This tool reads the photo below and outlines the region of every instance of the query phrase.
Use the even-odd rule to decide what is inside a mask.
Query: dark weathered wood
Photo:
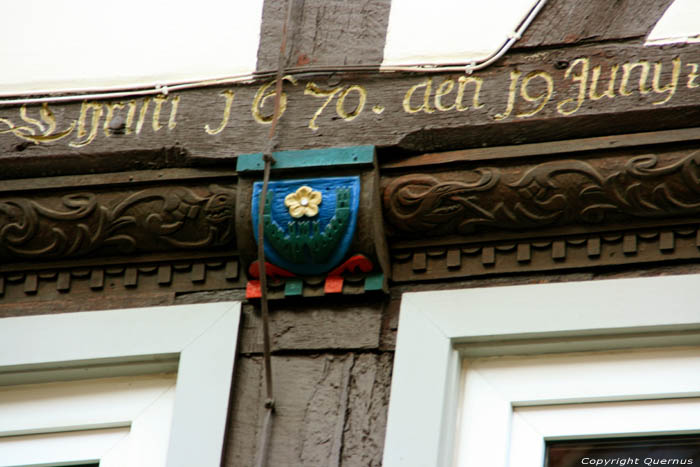
[[[143,171],[130,171],[96,175],[92,174],[25,179],[0,180],[0,193],[12,193],[16,194],[20,192],[72,187],[102,187],[123,185],[141,186],[145,183],[182,182],[186,180],[203,180],[219,178],[219,183],[226,181],[228,183],[235,182],[235,177],[231,170],[226,168],[209,170],[201,169],[174,168],[155,171],[151,170]]]
[[[276,407],[269,453],[269,465],[284,467],[353,466],[379,466],[381,461],[393,359],[391,353],[371,354],[347,353],[339,356],[327,354],[304,356],[273,357],[272,362]],[[240,357],[237,362],[236,377],[234,381],[233,400],[224,466],[251,466],[259,445],[258,433],[262,422],[261,363],[259,358]]]
[[[202,292],[202,291],[180,294],[176,295],[175,302],[177,304],[186,304],[205,303],[227,301],[241,301],[245,300],[245,291],[243,290],[229,289],[231,290],[208,291]]]
[[[521,285],[528,285],[548,283],[624,278],[645,277],[688,274],[700,274],[700,262],[630,264],[611,268],[590,269],[586,271],[576,271],[556,270],[532,272],[525,274],[503,274],[491,276],[473,276],[450,281],[419,282],[394,284],[392,288],[392,295],[399,297],[406,293],[428,291],[438,291],[473,288],[495,287]],[[469,304],[465,304],[465,312],[469,313]]]
[[[270,466],[378,466],[381,458],[394,353],[378,351],[380,327],[383,313],[383,302],[366,302],[352,306],[343,306],[330,299],[327,307],[317,302],[311,305],[304,303],[271,310],[271,327],[275,353],[284,351],[285,355],[273,356],[272,365],[276,407],[270,447]],[[262,424],[264,395],[261,358],[254,354],[260,351],[260,320],[252,306],[244,306],[241,324],[224,462],[226,466],[252,466],[258,448],[260,428]],[[237,299],[234,291],[190,294],[176,298],[175,304],[208,302]],[[330,353],[309,353],[323,349],[334,351]]]
[[[0,305],[9,309],[16,307],[21,310],[26,305],[41,308],[39,304],[46,303],[55,306],[62,301],[78,303],[84,309],[101,309],[103,303],[138,303],[139,297],[159,296],[164,296],[171,300],[176,293],[180,294],[179,299],[185,300],[191,292],[232,289],[226,292],[230,300],[241,300],[246,281],[242,278],[230,279],[225,272],[224,263],[231,258],[212,255],[204,257],[187,259],[166,258],[156,262],[151,258],[121,258],[74,260],[75,265],[66,260],[63,264],[47,262],[23,263],[14,270],[12,262],[3,266],[4,270],[0,270]],[[204,270],[204,280],[192,276],[192,270],[198,268]],[[77,311],[74,307],[65,311]]]
[[[71,174],[99,173],[123,171],[143,171],[174,167],[184,167],[191,164],[187,153],[183,148],[164,143],[158,148],[144,143],[143,151],[132,145],[127,151],[120,151],[116,145],[109,145],[100,149],[95,143],[95,152],[71,150],[68,145],[57,145],[53,148],[24,141],[7,141],[3,139],[5,127],[0,121],[0,157],[3,163],[3,171],[2,175],[3,179],[34,177],[50,177]],[[219,161],[218,166],[226,166],[225,161]],[[0,116],[7,112],[0,108]],[[85,157],[84,153],[89,153],[89,157]],[[72,114],[69,118],[76,117]]]
[[[394,147],[402,151],[431,151],[533,142],[698,126],[700,119],[700,45],[646,48],[635,45],[608,44],[528,53],[514,53],[497,64],[473,75],[471,81],[460,75],[431,75],[409,76],[379,75],[347,76],[341,81],[314,76],[285,82],[286,108],[278,127],[279,150],[370,144]],[[102,171],[131,164],[151,164],[155,167],[194,164],[227,164],[226,159],[238,154],[258,152],[267,144],[271,107],[271,82],[259,84],[190,90],[150,99],[147,104],[144,98],[108,103],[91,102],[51,106],[42,112],[40,106],[29,106],[23,115],[18,107],[0,108],[0,160],[8,169],[5,178],[15,178],[30,170],[42,173]],[[123,135],[103,131],[111,109],[112,119],[133,112],[133,120]],[[616,68],[612,97],[601,97]],[[596,68],[600,74],[595,92],[590,89]],[[464,83],[462,100],[456,103],[461,77]],[[474,99],[477,81],[482,85],[475,104]],[[581,93],[584,75],[586,87]],[[379,153],[381,159],[391,156]]]
[[[314,313],[302,312],[306,306],[274,305],[271,309],[271,319],[270,326],[273,351],[343,349],[373,349],[378,347],[382,317],[382,303],[370,303],[344,306],[329,302],[328,306],[316,305]],[[261,326],[259,312],[251,306],[245,306],[244,311],[245,319],[241,336],[240,351],[244,353],[257,353],[262,351]]]
[[[0,303],[0,318],[48,314],[128,308],[135,308],[153,306],[165,306],[174,304],[174,292],[163,291],[159,293],[142,293],[136,294],[122,293],[109,296],[91,294],[79,294],[68,296],[56,294],[50,299],[42,300],[41,294],[30,299],[22,302],[16,301],[8,303]]]
[[[268,465],[296,467],[327,465],[335,452],[342,448],[337,444],[336,425],[344,423],[345,412],[340,409],[344,402],[341,398],[354,355],[347,354],[342,356],[320,355],[314,358],[304,357],[273,357],[272,364],[275,387],[276,411],[270,446]]]
[[[376,355],[372,354],[358,355],[355,360],[350,379],[346,419],[344,424],[343,445],[339,465],[349,467],[360,466],[379,467],[381,463],[386,427],[386,421],[391,385],[391,378],[393,363],[393,353],[387,352]]]
[[[608,150],[633,146],[651,145],[676,142],[686,142],[700,140],[700,128],[685,129],[609,136],[507,146],[500,146],[423,154],[404,158],[397,160],[386,160],[381,165],[382,171],[393,169],[405,169],[474,161],[485,161],[549,155],[580,152],[595,150]]]
[[[446,263],[446,250],[427,258],[424,269],[416,269],[411,261],[414,256],[423,254],[421,249],[395,251],[392,264],[392,277],[395,282],[425,281],[515,273],[591,268],[600,268],[667,261],[697,261],[700,257],[696,239],[700,228],[695,225],[678,225],[669,236],[668,229],[633,229],[615,232],[595,233],[574,236],[540,237],[518,242],[494,242],[488,246],[478,243],[461,245],[462,260],[459,268],[450,268]]]
[[[288,32],[288,43],[286,67],[322,66],[335,65],[376,65],[382,62],[391,0],[332,1],[324,0],[291,0],[293,4],[291,23]],[[258,56],[257,70],[262,71],[277,70],[282,27],[287,15],[286,2],[271,0],[265,0],[263,8],[263,18]]]
[[[222,465],[228,467],[244,467],[253,466],[257,448],[261,421],[264,415],[263,403],[264,397],[262,366],[262,357],[238,357],[235,362],[232,395],[230,401],[228,423]]]
[[[646,37],[663,13],[673,0],[580,0],[576,1],[556,0],[549,1],[515,47],[532,47],[600,41]]]
[[[36,262],[16,262],[0,264],[0,273],[15,273],[36,270],[41,267],[48,269],[88,269],[95,266],[112,266],[117,268],[126,264],[134,264],[137,268],[139,264],[150,264],[166,262],[180,263],[195,262],[205,262],[215,260],[228,257],[229,255],[212,254],[211,252],[193,252],[195,253],[178,254],[166,253],[142,255],[131,255],[127,257],[87,258],[77,258],[70,260],[38,263]]]
[[[380,349],[392,351],[395,350],[398,325],[399,312],[401,303],[400,295],[396,295],[388,302],[383,313],[382,326],[382,331],[380,341]]]

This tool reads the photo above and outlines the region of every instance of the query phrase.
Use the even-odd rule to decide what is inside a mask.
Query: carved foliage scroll
[[[458,234],[466,235],[482,230],[517,230],[572,225],[592,225],[613,222],[623,222],[627,219],[644,219],[695,215],[700,213],[700,150],[670,160],[655,154],[640,155],[623,159],[565,160],[546,162],[531,166],[508,168],[491,167],[456,173],[450,176],[406,175],[390,181],[384,190],[384,205],[385,215],[396,235],[426,234],[435,235]]]
[[[206,187],[155,187],[134,191],[113,193],[101,192],[75,192],[56,196],[0,197],[0,259],[50,259],[83,256],[98,252],[102,254],[120,254],[216,247],[231,244],[235,241],[234,217],[236,193],[234,188],[213,185]]]

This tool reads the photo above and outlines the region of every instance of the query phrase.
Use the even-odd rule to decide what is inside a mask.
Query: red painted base
[[[326,275],[324,286],[324,293],[329,294],[342,293],[344,282],[343,274],[370,273],[373,269],[373,265],[371,261],[363,255],[358,254],[351,257],[342,264],[330,272]],[[260,273],[259,261],[251,263],[248,271],[249,275],[253,279],[248,282],[246,286],[246,298],[251,299],[256,299],[261,298],[262,293],[259,279]],[[298,277],[295,274],[267,262],[265,262],[265,269],[267,277],[274,279],[277,278],[284,278],[289,279]]]

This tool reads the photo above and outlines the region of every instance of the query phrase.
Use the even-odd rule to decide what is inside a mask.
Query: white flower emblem
[[[288,194],[285,198],[285,205],[288,209],[290,215],[294,218],[300,218],[304,216],[311,217],[316,216],[319,210],[318,206],[322,201],[322,195],[320,191],[315,191],[310,187],[305,185],[300,187],[293,193]]]

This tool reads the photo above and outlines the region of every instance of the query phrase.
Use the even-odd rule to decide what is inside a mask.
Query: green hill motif
[[[286,260],[298,264],[308,263],[309,256],[312,263],[319,264],[325,263],[336,249],[349,225],[351,192],[350,188],[336,188],[336,204],[334,214],[324,229],[320,231],[320,220],[308,220],[304,221],[294,220],[287,223],[288,231],[286,232],[272,219],[271,204],[275,192],[270,192],[266,200],[263,214],[264,234],[265,240]]]

